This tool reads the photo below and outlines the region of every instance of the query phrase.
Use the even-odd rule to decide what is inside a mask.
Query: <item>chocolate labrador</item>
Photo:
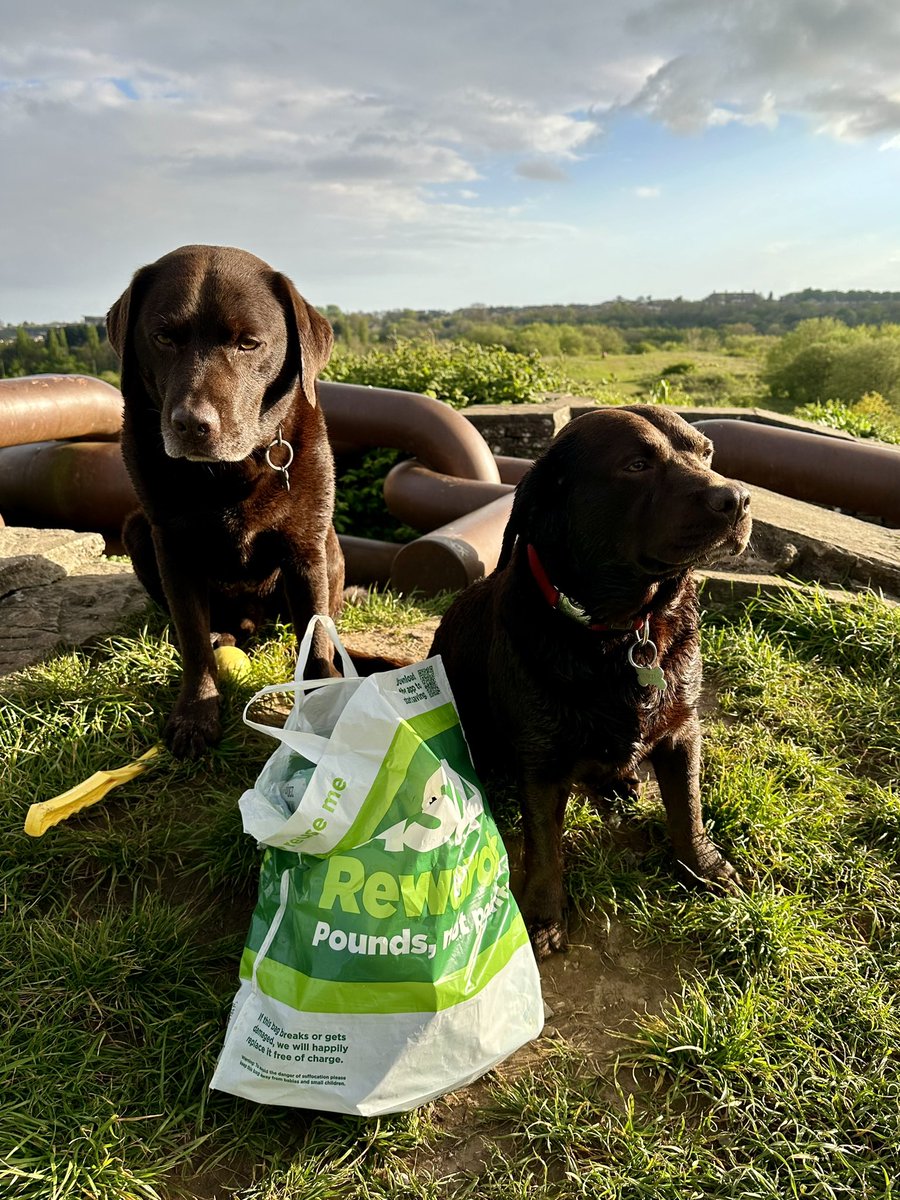
[[[700,727],[696,708],[701,684],[697,597],[691,568],[715,557],[741,552],[750,535],[749,493],[711,470],[712,443],[665,407],[639,406],[592,411],[568,424],[519,484],[496,571],[458,596],[439,626],[432,649],[443,657],[477,769],[486,776],[505,774],[515,782],[524,815],[525,881],[521,907],[539,957],[566,947],[561,849],[563,819],[570,789],[577,785],[596,796],[637,786],[637,768],[648,758],[656,771],[676,856],[690,876],[729,887],[739,878],[703,829],[699,789]]]
[[[183,247],[140,269],[107,316],[109,339],[121,357],[124,406],[122,453],[142,508],[127,519],[122,536],[138,576],[150,595],[172,614],[184,667],[181,690],[163,733],[166,744],[177,757],[197,756],[221,737],[213,644],[240,644],[283,598],[299,638],[313,612],[336,613],[343,592],[343,559],[332,524],[335,470],[314,380],[329,358],[333,340],[330,324],[299,295],[290,280],[253,255],[239,249],[196,245]],[[334,673],[330,645],[320,633],[308,671],[315,678]]]

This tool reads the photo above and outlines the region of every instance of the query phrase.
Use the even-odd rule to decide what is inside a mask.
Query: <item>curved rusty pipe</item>
[[[64,522],[67,528],[103,531],[111,552],[121,552],[120,532],[125,517],[139,505],[117,443],[50,441],[0,449],[0,506],[30,521]],[[345,555],[347,584],[387,584],[399,544],[341,535],[339,539]]]
[[[0,380],[0,447],[53,440],[87,437],[97,440],[115,439],[121,429],[123,404],[121,393],[114,387],[95,377],[76,375],[39,375]]]
[[[42,376],[21,380],[0,381],[0,410],[7,418],[0,428],[0,488],[0,506],[27,513],[29,517],[108,531],[120,529],[125,516],[138,504],[117,444],[32,441],[35,437],[114,436],[121,426],[121,394],[101,381],[61,376]],[[356,448],[368,446],[392,446],[420,456],[438,471],[494,488],[492,495],[501,487],[499,468],[479,432],[458,412],[432,398],[394,390],[325,382],[318,386],[331,438]],[[347,561],[347,581],[387,583],[400,545],[346,536],[340,539]],[[480,494],[467,502],[466,513],[483,498]],[[446,523],[448,516],[442,514],[436,524]]]
[[[527,472],[533,464],[534,460],[518,457],[496,455],[494,456],[502,483],[516,485]]]
[[[390,575],[391,587],[403,592],[420,591],[430,596],[441,591],[461,589],[491,573],[497,564],[503,536],[512,506],[513,496],[510,492],[454,521],[449,522],[401,548],[394,559]]]
[[[432,469],[458,478],[498,483],[500,478],[492,453],[478,430],[458,412],[445,403],[426,396],[397,390],[326,381],[318,382],[318,392],[332,445],[341,449],[381,447],[396,448],[415,456]]]
[[[714,444],[714,468],[722,474],[801,500],[881,517],[895,524],[900,524],[900,450],[733,419],[713,419],[696,422],[693,426],[710,437]]]
[[[387,509],[395,518],[416,529],[427,532],[483,506],[513,490],[513,485],[500,482],[494,483],[458,478],[448,474],[433,471],[412,459],[399,463],[388,473],[384,483],[384,496]]]

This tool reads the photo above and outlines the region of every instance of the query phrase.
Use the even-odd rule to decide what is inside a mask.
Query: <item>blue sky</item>
[[[551,7],[536,0],[260,0],[251,7],[228,0],[147,1],[138,6],[92,0],[76,7],[34,0],[25,9],[0,0],[4,36],[0,49],[0,321],[70,319],[107,310],[137,267],[180,244],[197,241],[243,246],[289,274],[312,302],[354,309],[600,301],[617,295],[702,296],[715,289],[788,292],[802,287],[900,289],[900,8],[891,0],[565,0]]]

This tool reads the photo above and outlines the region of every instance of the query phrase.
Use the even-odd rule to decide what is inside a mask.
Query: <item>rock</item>
[[[751,485],[753,525],[751,546],[754,557],[788,570],[791,576],[806,580],[880,590],[892,597],[900,597],[900,530],[894,530],[805,502],[785,497],[762,488]]]
[[[79,533],[67,530],[45,530],[15,527],[1,527],[0,532],[0,598],[13,592],[50,583],[78,570],[86,564],[101,560],[104,553],[104,538],[98,533]]]
[[[810,586],[784,576],[762,572],[747,572],[707,569],[696,572],[702,603],[728,603],[732,601],[753,599],[760,595],[789,591],[808,590]],[[854,594],[846,590],[823,586],[822,589],[829,600],[850,601]]]
[[[144,609],[149,601],[128,563],[113,562],[103,557],[104,541],[100,534],[4,527],[0,531],[0,675],[20,670],[41,660],[62,647],[81,645],[95,638],[111,634]]]

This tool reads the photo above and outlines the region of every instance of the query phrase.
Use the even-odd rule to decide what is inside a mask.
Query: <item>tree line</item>
[[[322,309],[335,329],[336,340],[356,350],[402,338],[415,340],[424,337],[501,345],[513,351],[564,355],[618,353],[656,346],[686,344],[705,349],[729,348],[742,337],[785,335],[806,319],[833,318],[849,326],[900,323],[900,292],[851,291],[845,292],[807,289],[777,297],[753,293],[715,293],[703,300],[661,299],[648,296],[631,300],[620,298],[596,304],[511,306],[475,305],[450,311],[402,309],[371,313],[347,312],[332,304]]]
[[[93,324],[83,323],[63,326],[52,326],[36,333],[36,327],[20,326],[5,340],[0,342],[0,377],[18,377],[35,374],[87,374],[100,377],[118,386],[118,357],[106,337],[105,330]]]

